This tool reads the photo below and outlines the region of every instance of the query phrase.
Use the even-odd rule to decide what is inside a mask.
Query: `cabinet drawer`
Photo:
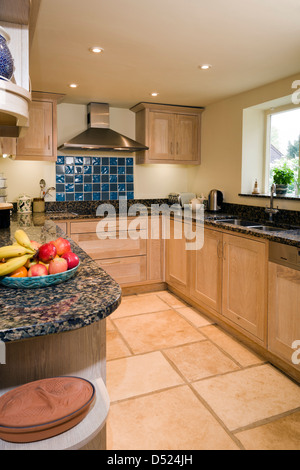
[[[102,268],[114,279],[120,284],[123,285],[137,282],[146,281],[146,256],[136,256],[138,257],[115,258],[113,259],[97,260],[97,264]]]
[[[118,258],[130,256],[135,256],[146,255],[147,240],[139,238],[136,241],[130,238],[124,239],[109,239],[102,240],[98,238],[96,233],[85,233],[81,234],[72,234],[71,237],[92,259],[101,259]],[[119,236],[124,238],[128,232],[120,232]]]
[[[98,226],[101,221],[101,219],[91,221],[87,222],[86,221],[78,222],[72,222],[70,225],[71,234],[93,233],[96,234],[97,229],[102,232],[110,232],[127,229],[137,231],[146,230],[148,222],[148,217],[143,218],[141,217],[137,219],[133,218],[121,219],[117,218],[110,221],[107,219],[105,219],[105,225],[103,226],[103,230],[100,230],[101,226]]]

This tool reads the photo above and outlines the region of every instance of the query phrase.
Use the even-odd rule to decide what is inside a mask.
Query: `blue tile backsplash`
[[[134,200],[134,174],[133,167],[134,161],[132,157],[90,157],[58,156],[56,166],[56,201],[62,202],[67,201],[86,201],[117,200],[121,197],[130,200]]]

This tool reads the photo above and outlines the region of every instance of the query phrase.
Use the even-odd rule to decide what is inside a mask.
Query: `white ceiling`
[[[129,108],[139,102],[147,101],[194,106],[203,106],[226,97],[293,75],[300,71],[300,0],[78,0],[42,0],[30,54],[30,72],[33,90],[66,94],[65,102],[86,104],[92,101],[108,102],[111,106]],[[93,44],[104,48],[104,53],[100,55],[90,54],[89,49]],[[204,63],[212,64],[213,68],[207,71],[201,71],[198,66]],[[74,82],[79,84],[78,89],[72,90],[67,85]],[[151,91],[159,91],[159,96],[155,98],[150,97]]]

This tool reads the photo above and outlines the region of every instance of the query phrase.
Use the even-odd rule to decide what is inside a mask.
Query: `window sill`
[[[248,197],[265,198],[269,198],[272,196],[269,194],[252,194],[240,193],[242,194],[238,194],[238,196],[243,197]],[[285,196],[275,196],[273,197],[277,199],[290,200],[294,200],[298,201],[300,200],[300,196],[294,196],[289,195]]]

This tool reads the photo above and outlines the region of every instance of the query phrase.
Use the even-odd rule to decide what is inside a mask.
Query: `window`
[[[287,196],[300,196],[300,173],[299,169],[300,157],[299,153],[300,133],[300,108],[288,106],[269,110],[266,113],[267,124],[266,149],[265,178],[266,185],[265,189],[267,193],[273,183],[273,177],[274,169],[287,167],[293,170],[295,181],[288,186]]]

